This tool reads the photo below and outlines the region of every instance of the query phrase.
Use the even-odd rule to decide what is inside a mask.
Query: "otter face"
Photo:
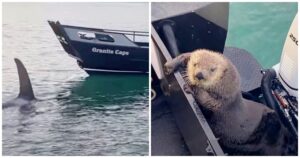
[[[209,80],[213,75],[214,77],[217,67],[213,65],[202,65],[194,64],[195,68],[194,76],[196,80],[197,79],[199,81],[204,80],[202,81]]]
[[[188,63],[188,77],[192,85],[195,85],[204,88],[206,88],[216,84],[223,74],[224,73],[224,69],[226,69],[226,63],[221,55],[213,52],[210,52],[206,50],[200,50],[193,52]]]

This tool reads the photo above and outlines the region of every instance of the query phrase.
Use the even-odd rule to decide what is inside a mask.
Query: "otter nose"
[[[200,80],[204,79],[203,73],[201,72],[199,72],[199,74],[198,72],[196,76],[198,80]]]

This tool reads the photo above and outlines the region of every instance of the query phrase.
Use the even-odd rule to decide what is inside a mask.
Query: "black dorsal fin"
[[[32,87],[29,76],[25,67],[21,61],[18,59],[16,58],[14,59],[17,66],[18,73],[20,86],[20,89],[19,93],[18,98],[23,98],[28,100],[32,100],[35,99]]]

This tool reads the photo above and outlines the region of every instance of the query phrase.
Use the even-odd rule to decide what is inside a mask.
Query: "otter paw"
[[[184,84],[184,91],[189,94],[193,94],[193,90],[191,88],[188,84]]]
[[[164,69],[165,74],[169,75],[174,72],[175,68],[173,63],[169,62],[167,62],[166,64],[165,62]]]

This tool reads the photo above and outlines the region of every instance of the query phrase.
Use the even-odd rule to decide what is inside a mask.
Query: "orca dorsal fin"
[[[32,87],[29,76],[25,67],[21,61],[18,59],[16,58],[14,59],[17,67],[19,79],[20,89],[19,93],[18,98],[23,98],[28,100],[32,100],[35,99]]]

